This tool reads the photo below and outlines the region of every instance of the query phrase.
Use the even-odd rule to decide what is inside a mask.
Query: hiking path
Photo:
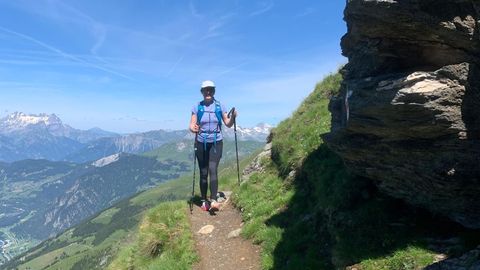
[[[202,211],[198,205],[194,204],[192,214],[188,213],[192,230],[194,236],[197,253],[200,257],[200,261],[194,266],[194,270],[260,270],[260,247],[255,245],[239,236],[241,229],[243,225],[241,215],[237,209],[232,204],[230,200],[231,192],[225,192],[227,199],[221,205],[219,211],[213,212]]]

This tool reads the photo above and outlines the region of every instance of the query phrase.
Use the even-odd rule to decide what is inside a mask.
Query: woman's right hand
[[[193,113],[192,112],[189,128],[192,133],[198,133],[199,129],[199,125],[197,123],[197,115]]]
[[[197,133],[199,130],[199,125],[195,123],[196,124],[191,124],[190,127],[190,131],[194,133]]]

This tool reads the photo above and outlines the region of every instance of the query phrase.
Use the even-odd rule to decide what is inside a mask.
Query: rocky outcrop
[[[265,163],[264,159],[266,158],[270,158],[271,154],[271,150],[272,144],[270,141],[269,143],[267,143],[263,149],[263,151],[258,154],[251,163],[246,166],[242,173],[242,178],[247,179],[249,178],[252,173],[259,172],[263,172],[265,171],[264,164]]]
[[[480,269],[480,247],[476,247],[478,248],[472,250],[457,258],[453,258],[444,260],[431,265],[426,267],[425,270],[471,270]]]
[[[344,80],[340,96],[331,100],[332,131],[323,137],[328,145],[343,158],[348,167],[358,174],[375,180],[380,189],[390,195],[446,216],[470,228],[480,228],[480,27],[480,1],[469,0],[349,0],[345,12],[349,32],[342,39],[343,54],[349,58],[349,62],[343,70]]]

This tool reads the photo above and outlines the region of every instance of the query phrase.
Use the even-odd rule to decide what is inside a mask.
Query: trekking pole
[[[193,174],[192,193],[190,201],[190,212],[192,215],[193,211],[193,204],[195,188],[195,184],[196,168],[196,162],[197,142],[197,137],[198,133],[195,133],[194,147],[193,164]]]
[[[234,117],[234,131],[235,141],[236,155],[237,169],[238,185],[240,185],[240,179],[239,166],[238,149],[237,137],[236,122],[236,117]],[[231,115],[235,111],[235,107],[233,107],[228,114],[229,119]]]

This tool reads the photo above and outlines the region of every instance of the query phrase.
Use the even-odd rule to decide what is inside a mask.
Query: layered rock
[[[436,263],[426,267],[425,270],[453,270],[480,269],[480,246],[474,249],[457,258],[450,258]]]
[[[393,196],[451,218],[467,227],[480,228],[480,42],[479,34],[480,2],[472,0],[349,0],[345,12],[348,30],[342,41],[343,54],[350,59],[343,71],[344,81],[340,96],[331,100],[332,132],[324,137],[329,146],[340,155],[354,172],[375,180],[381,190]]]

